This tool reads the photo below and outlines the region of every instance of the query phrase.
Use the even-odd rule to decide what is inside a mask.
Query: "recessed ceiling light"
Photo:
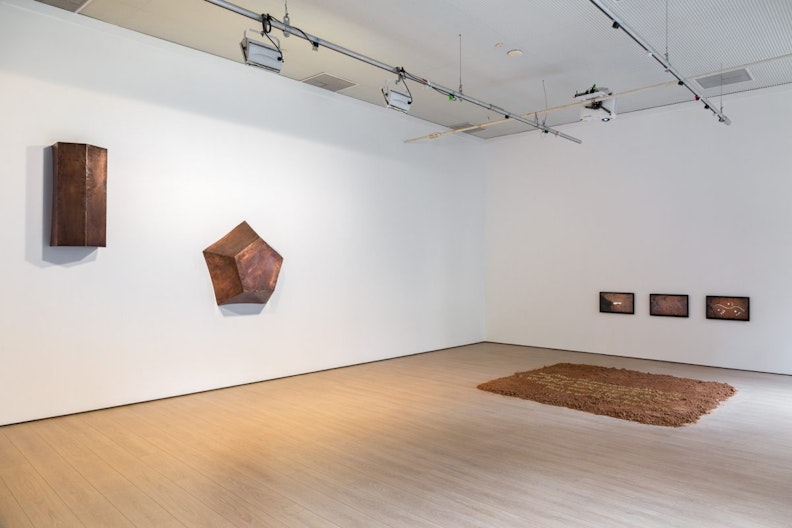
[[[506,52],[509,57],[518,57],[523,55],[523,54],[522,50],[518,49],[512,49]]]
[[[504,43],[502,42],[498,42],[494,44],[494,47],[499,48],[503,47],[504,45]]]

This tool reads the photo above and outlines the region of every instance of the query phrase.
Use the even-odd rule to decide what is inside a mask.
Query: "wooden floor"
[[[98,527],[457,527],[792,527],[792,377],[492,344],[482,344],[172,399],[0,428],[0,528],[61,526]],[[739,393],[694,425],[678,429],[648,426],[486,393],[475,388],[479,382],[562,361],[614,366],[727,382],[737,387]]]

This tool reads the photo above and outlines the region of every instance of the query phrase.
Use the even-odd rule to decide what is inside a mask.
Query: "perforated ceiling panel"
[[[605,4],[662,53],[668,53],[668,61],[688,78],[695,78],[743,68],[749,68],[753,81],[724,86],[724,94],[766,87],[792,82],[792,3],[788,0],[645,0],[604,0]],[[720,83],[711,83],[706,95],[720,94]]]

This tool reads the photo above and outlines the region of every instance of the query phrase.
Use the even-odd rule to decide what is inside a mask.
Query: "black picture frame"
[[[750,298],[742,296],[706,296],[706,319],[712,319],[738,321],[750,321]]]
[[[599,312],[604,313],[627,314],[634,314],[634,293],[622,292],[599,292]]]
[[[677,317],[684,318],[689,318],[689,295],[685,294],[666,294],[650,293],[649,312],[651,316]]]

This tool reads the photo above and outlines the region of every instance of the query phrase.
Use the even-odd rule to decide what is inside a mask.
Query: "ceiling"
[[[456,91],[462,81],[463,94],[521,116],[551,108],[537,117],[550,127],[580,121],[580,107],[556,108],[574,103],[574,94],[596,84],[616,94],[616,114],[690,101],[695,97],[622,29],[612,29],[612,22],[591,0],[500,0],[492,3],[481,0],[289,0],[288,7],[291,24],[312,35]],[[603,4],[653,48],[665,55],[673,68],[718,106],[722,95],[792,82],[792,2],[785,0],[602,0]],[[232,60],[245,67],[239,44],[246,29],[262,30],[258,22],[202,0],[41,0],[57,7]],[[272,35],[279,37],[285,61],[280,75],[302,81],[324,73],[355,83],[338,93],[383,106],[382,86],[397,79],[395,75],[321,46],[316,52],[306,40],[273,30]],[[408,82],[413,98],[410,114],[438,125],[438,132],[468,124],[499,123],[467,132],[483,139],[536,130],[514,119],[503,121],[504,115],[461,100],[454,101],[420,84]],[[283,0],[234,0],[235,5],[282,20],[285,12]],[[727,85],[719,80],[740,76],[731,72],[745,66],[749,79]],[[718,72],[708,89],[703,89],[695,79]],[[521,56],[507,56],[508,50],[522,50]],[[591,126],[609,126],[594,121]]]

